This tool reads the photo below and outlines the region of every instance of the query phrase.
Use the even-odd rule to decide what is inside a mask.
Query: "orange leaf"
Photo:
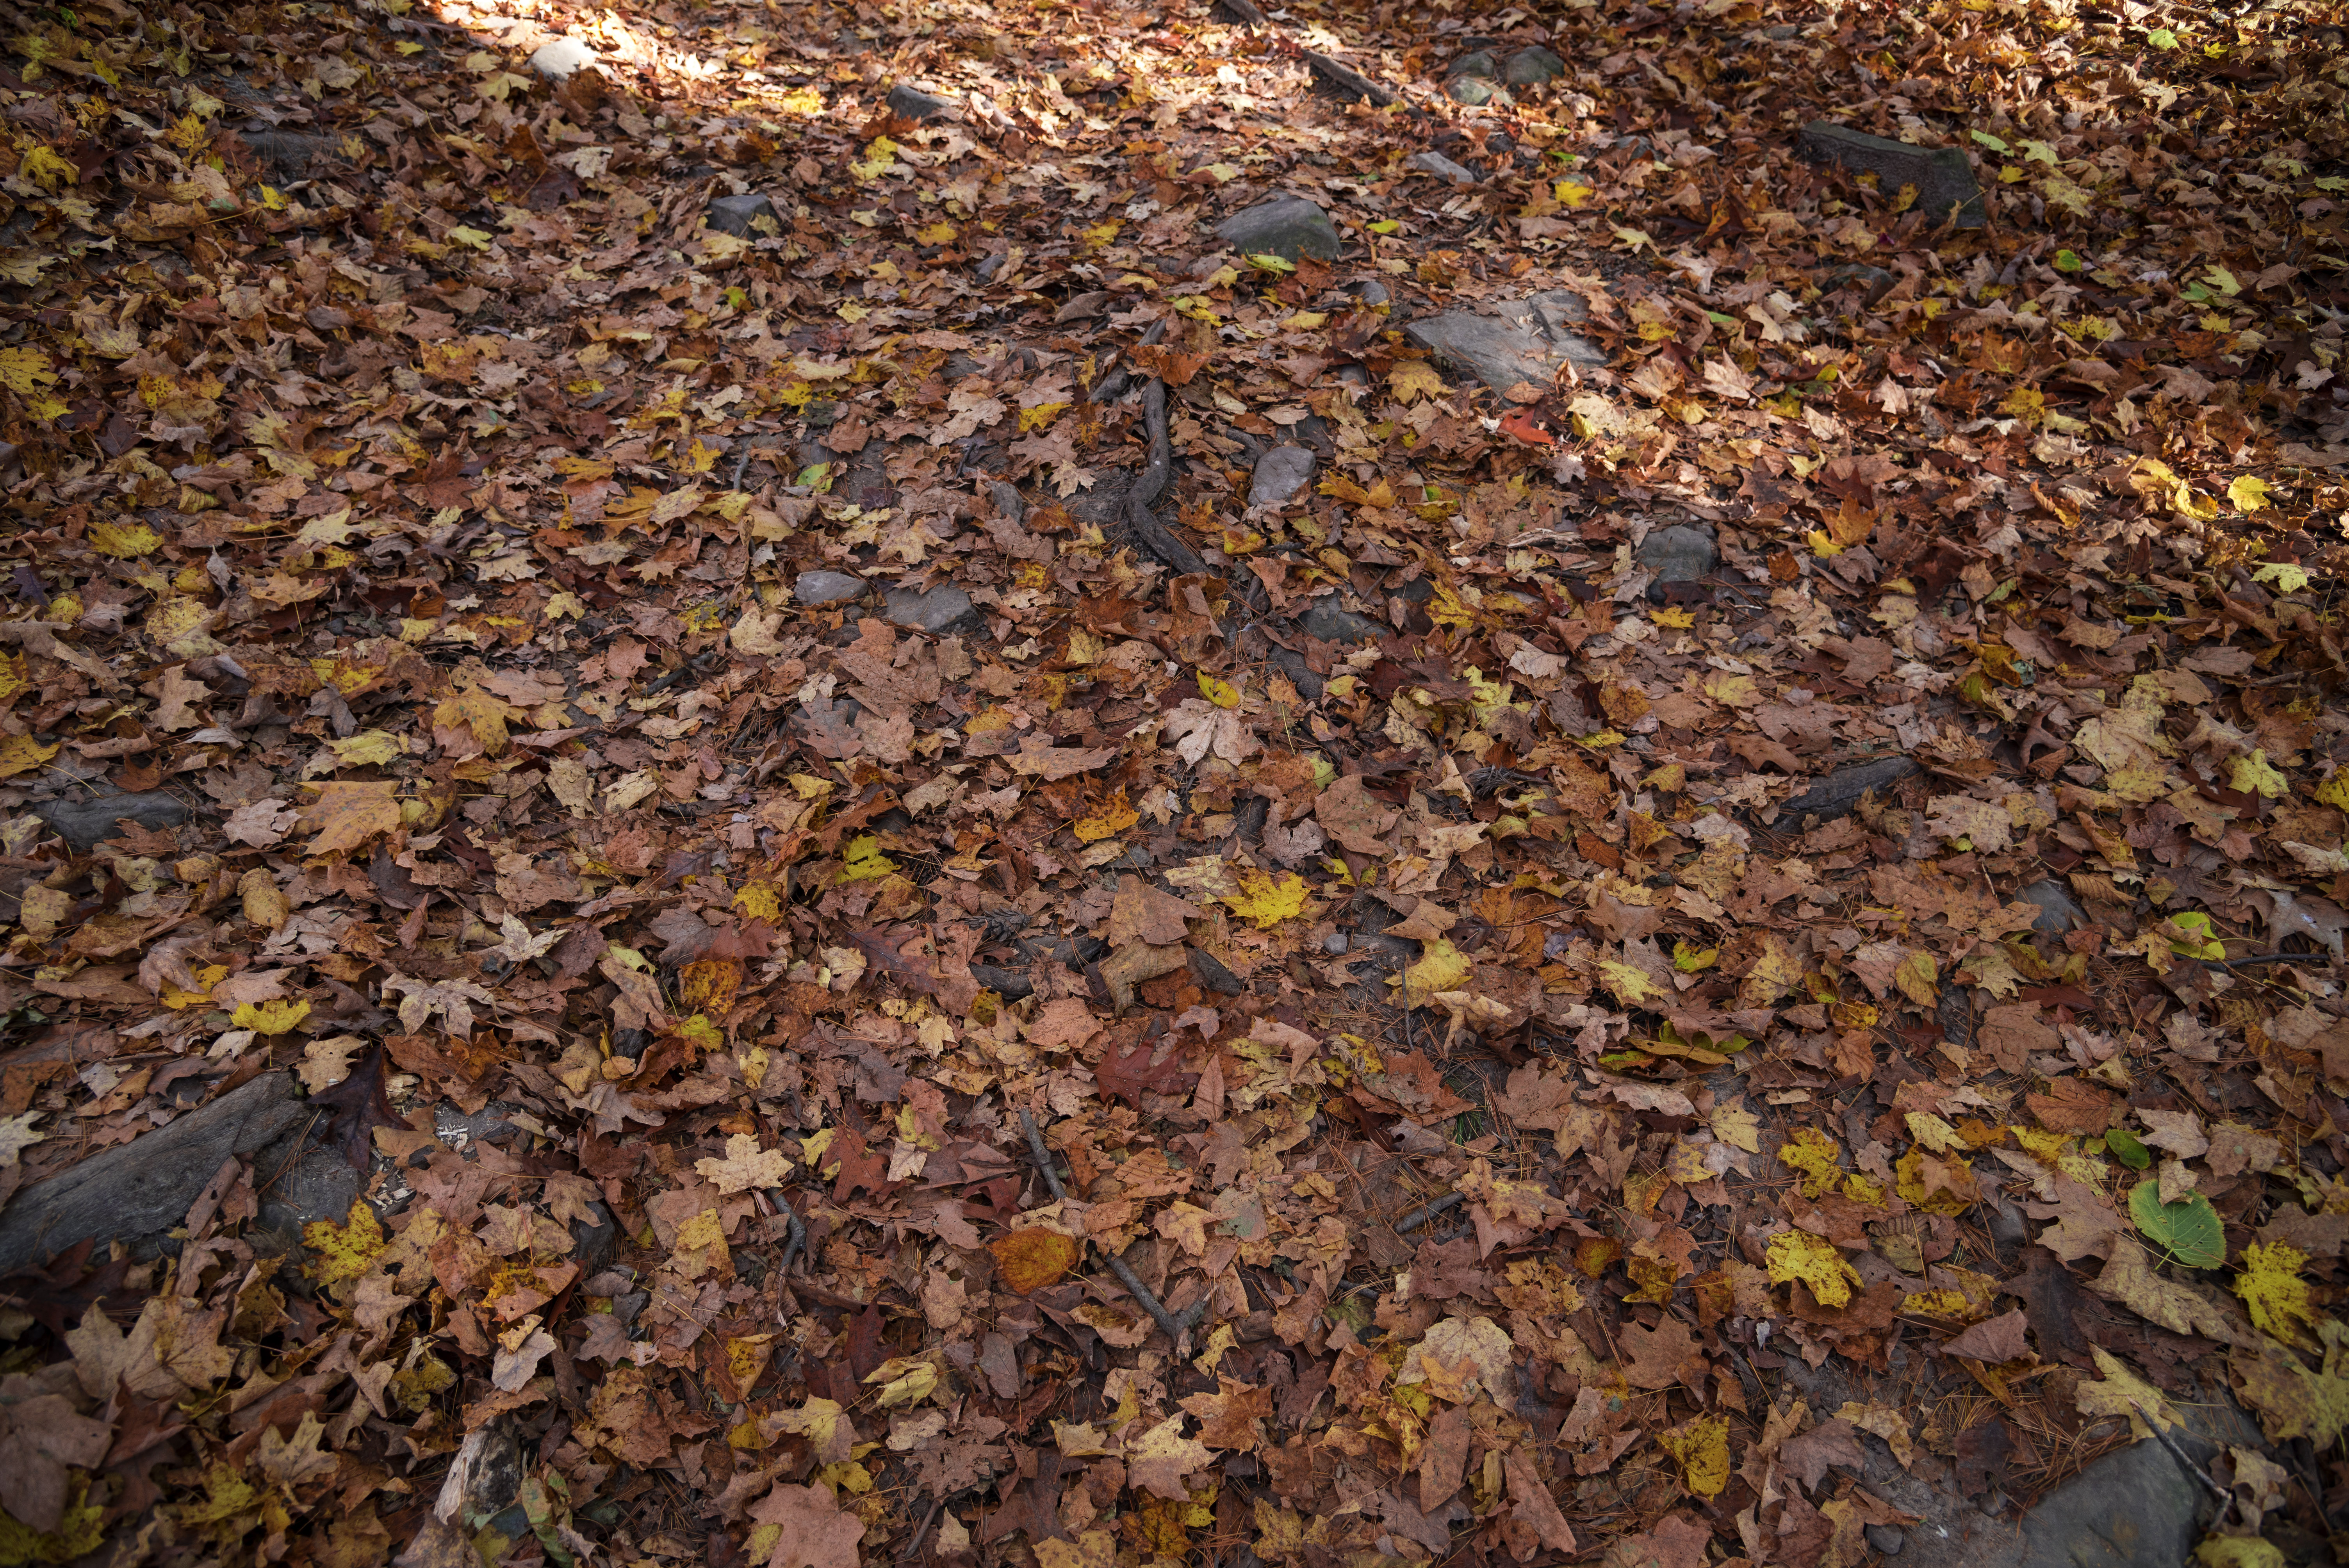
[[[1082,1244],[1073,1238],[1041,1228],[1031,1227],[1010,1232],[995,1239],[989,1245],[998,1264],[998,1277],[1007,1289],[1024,1295],[1058,1281],[1076,1265],[1082,1256]]]
[[[1535,422],[1532,414],[1520,408],[1506,416],[1499,422],[1500,431],[1529,445],[1545,446],[1556,444],[1556,438]]]

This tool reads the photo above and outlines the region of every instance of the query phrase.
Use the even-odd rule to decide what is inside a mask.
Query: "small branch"
[[[1394,94],[1353,69],[1321,53],[1308,50],[1303,57],[1312,71],[1350,95],[1365,98],[1377,108],[1388,108],[1396,101]]]
[[[1168,1311],[1123,1258],[1103,1251],[1108,1267],[1169,1338],[1170,1346],[1179,1349],[1185,1335],[1202,1315],[1208,1298],[1203,1298],[1179,1318]],[[1031,1153],[1056,1200],[1066,1202],[1067,1192],[1050,1157],[1040,1128],[1032,1114],[1023,1109],[1020,1114]]]
[[[797,1253],[805,1249],[806,1233],[804,1224],[786,1193],[778,1200],[789,1227],[787,1240],[777,1266],[777,1274],[787,1276]]]
[[[2222,1519],[2234,1501],[2230,1492],[2217,1482],[2203,1467],[2197,1463],[2141,1404],[2133,1399],[2129,1401],[2154,1437],[2167,1451],[2218,1500]]]
[[[1414,1230],[1461,1203],[1464,1200],[1464,1193],[1453,1192],[1425,1204],[1411,1212],[1394,1222],[1392,1228],[1399,1234]]]

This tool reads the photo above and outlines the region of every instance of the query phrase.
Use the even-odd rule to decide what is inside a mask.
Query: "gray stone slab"
[[[1509,57],[1500,73],[1500,80],[1512,87],[1532,86],[1563,76],[1566,64],[1559,56],[1544,47],[1533,46],[1517,52]]]
[[[1495,304],[1493,315],[1458,308],[1413,322],[1405,330],[1410,338],[1447,363],[1471,373],[1498,392],[1522,382],[1547,387],[1567,364],[1593,368],[1608,364],[1607,351],[1570,330],[1571,325],[1588,318],[1588,307],[1578,294],[1561,290]]]
[[[893,112],[916,120],[926,120],[944,115],[957,107],[953,100],[930,94],[903,83],[892,88],[885,99],[886,105]]]
[[[286,1072],[266,1073],[133,1141],[95,1153],[67,1171],[19,1191],[0,1215],[0,1276],[22,1271],[81,1241],[123,1242],[141,1255],[150,1256],[162,1235],[183,1222],[190,1207],[227,1159],[254,1153],[286,1132],[309,1114]]]
[[[1807,814],[1826,820],[1847,816],[1868,792],[1883,790],[1920,771],[1919,765],[1908,757],[1893,757],[1839,769],[1814,783],[1810,789],[1780,807],[1778,820],[1795,826]]]
[[[1278,507],[1288,502],[1304,490],[1315,472],[1316,461],[1313,452],[1299,446],[1285,445],[1268,449],[1254,465],[1248,500],[1249,507]]]
[[[1458,75],[1446,83],[1446,93],[1455,101],[1469,107],[1506,106],[1514,102],[1512,95],[1487,77],[1470,75]]]
[[[813,607],[853,600],[864,594],[866,586],[861,579],[846,573],[824,570],[802,573],[794,582],[793,597],[799,604]]]
[[[2059,937],[2074,928],[2084,928],[2093,923],[2085,910],[2064,884],[2052,879],[2044,879],[2020,890],[2019,899],[2038,908],[2041,913],[2033,923],[2033,930],[2040,934]]]
[[[740,194],[718,197],[709,202],[705,213],[705,223],[711,229],[746,239],[757,237],[761,231],[754,229],[754,221],[762,217],[774,222],[780,230],[780,214],[770,198],[762,192],[747,192]]]
[[[973,613],[973,603],[966,592],[951,584],[942,584],[923,592],[903,589],[890,590],[885,596],[885,611],[889,620],[897,625],[933,632],[944,631]]]
[[[1439,152],[1425,150],[1405,160],[1406,167],[1434,176],[1454,185],[1464,186],[1476,183],[1479,178],[1475,172]]]
[[[1815,161],[1832,161],[1847,170],[1875,173],[1881,192],[1890,197],[1904,184],[1917,187],[1916,205],[1936,224],[1949,218],[1954,208],[1959,229],[1979,229],[1988,222],[1981,191],[1966,154],[1957,148],[1927,149],[1868,134],[1822,119],[1806,124],[1797,137],[1797,150]]]
[[[1718,564],[1718,549],[1713,531],[1704,525],[1672,525],[1650,531],[1635,554],[1640,565],[1653,573],[1658,583],[1699,581],[1710,575]]]
[[[1450,77],[1472,77],[1490,79],[1498,77],[1500,67],[1499,57],[1491,50],[1478,49],[1460,57],[1451,63],[1446,73]]]
[[[579,70],[600,64],[600,54],[584,41],[570,36],[552,40],[537,48],[529,58],[529,67],[543,77],[558,81],[566,79]]]
[[[1324,641],[1357,643],[1376,642],[1393,630],[1365,615],[1342,608],[1335,594],[1326,594],[1311,602],[1298,618],[1299,626],[1309,634]]]
[[[88,853],[96,844],[119,833],[118,820],[126,819],[150,830],[179,826],[191,816],[188,804],[164,790],[97,797],[74,797],[47,801],[33,808],[33,811],[78,853]]]
[[[1294,195],[1281,195],[1228,216],[1216,229],[1217,239],[1243,254],[1273,254],[1293,263],[1307,254],[1323,260],[1336,260],[1341,242],[1327,212],[1314,202]]]

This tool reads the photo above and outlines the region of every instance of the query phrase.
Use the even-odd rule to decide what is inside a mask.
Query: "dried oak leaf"
[[[77,1413],[66,1398],[53,1393],[0,1406],[0,1505],[21,1524],[44,1534],[57,1532],[62,1522],[69,1487],[68,1466],[92,1470],[105,1459],[113,1439],[109,1424]]]
[[[2029,1093],[2024,1097],[2028,1108],[2040,1125],[2054,1132],[2087,1136],[2102,1133],[2111,1122],[2117,1104],[2116,1097],[2075,1077],[2052,1081],[2048,1094]]]
[[[778,1532],[766,1568],[858,1568],[857,1544],[865,1528],[855,1516],[841,1509],[832,1491],[821,1485],[780,1485],[749,1510],[749,1516],[756,1524],[776,1526]]]
[[[305,786],[318,790],[320,796],[299,812],[304,826],[317,834],[305,852],[313,857],[353,851],[377,836],[391,833],[400,828],[402,818],[395,783],[339,781]]]
[[[1123,876],[1112,904],[1104,939],[1115,949],[1139,942],[1154,947],[1180,944],[1186,938],[1188,920],[1203,918],[1206,913],[1184,900],[1150,885],[1135,875]]]
[[[1997,1365],[2023,1357],[2030,1353],[2026,1334],[2028,1321],[2023,1311],[2018,1309],[1973,1325],[1942,1346],[1945,1353]]]
[[[1166,1041],[1143,1040],[1114,1043],[1095,1067],[1096,1084],[1102,1095],[1123,1099],[1138,1110],[1141,1107],[1143,1091],[1173,1098],[1188,1092],[1198,1082],[1198,1074],[1183,1070],[1182,1051]]]

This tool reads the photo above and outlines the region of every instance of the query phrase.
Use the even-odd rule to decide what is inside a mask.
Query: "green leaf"
[[[2011,151],[2010,144],[1997,136],[1977,129],[1970,132],[1972,139],[1979,144],[2002,153]]]
[[[2199,1193],[2191,1193],[2177,1202],[2164,1203],[2160,1199],[2158,1179],[2148,1179],[2131,1190],[2129,1204],[2132,1220],[2141,1233],[2184,1265],[2202,1270],[2221,1267],[2226,1260],[2222,1222],[2209,1201]]]
[[[2054,263],[2060,272],[2077,272],[2083,270],[2085,264],[2083,259],[2071,249],[2059,249]]]
[[[2166,50],[2175,50],[2180,46],[2177,35],[2168,28],[2149,30],[2146,35],[2147,43]]]
[[[1365,225],[1369,232],[1383,235],[1392,233],[1398,231],[1400,227],[1399,222],[1392,220],[1381,220]]]
[[[2140,1171],[2148,1169],[2152,1161],[2150,1153],[2136,1135],[2125,1129],[2112,1129],[2104,1135],[2106,1149],[2130,1169]]]

